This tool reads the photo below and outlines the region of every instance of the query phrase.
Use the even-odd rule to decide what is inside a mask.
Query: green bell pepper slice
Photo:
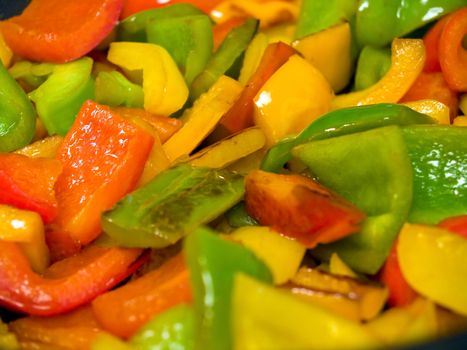
[[[210,58],[204,70],[196,77],[191,85],[190,94],[191,101],[195,101],[199,96],[205,92],[223,75],[230,69],[243,54],[256,32],[259,24],[259,21],[255,19],[248,19],[242,25],[231,30],[218,49]]]
[[[246,209],[244,200],[233,207],[228,211],[227,211],[225,215],[228,223],[230,227],[237,228],[245,226],[258,226],[259,224],[254,218],[249,215]]]
[[[251,251],[239,244],[219,237],[212,231],[206,228],[199,228],[186,239],[184,246],[184,250],[190,271],[194,300],[195,322],[195,349],[212,350],[221,350],[232,349],[231,308],[234,277],[237,273],[241,272],[266,283],[271,284],[273,280],[271,273],[264,263],[255,256]]]
[[[462,127],[435,125],[425,126],[411,126],[403,128],[403,135],[407,146],[413,169],[413,178],[414,182],[412,207],[408,219],[411,223],[436,224],[448,217],[467,214],[467,142],[467,128]]]
[[[187,3],[180,3],[139,12],[130,16],[117,25],[117,35],[118,41],[143,42],[147,42],[146,29],[147,23],[165,19],[174,19],[178,17],[197,15],[205,15],[204,12],[195,6]]]
[[[31,87],[36,88],[40,86],[54,70],[55,65],[50,63],[34,63],[27,61],[18,61],[8,70],[11,76],[16,80],[21,80]]]
[[[375,48],[371,46],[365,46],[360,53],[358,60],[355,78],[355,90],[363,90],[377,83],[387,72],[391,66],[391,48]]]
[[[129,81],[124,75],[117,71],[105,72],[107,71],[100,71],[96,78],[95,87],[95,98],[96,102],[114,107],[117,106],[124,106],[134,108],[143,108],[144,102],[144,95],[142,87]]]
[[[354,133],[389,125],[431,124],[435,122],[431,117],[414,111],[406,106],[395,104],[377,104],[375,105],[361,106],[336,110],[328,113],[314,121],[298,135],[294,137],[285,138],[272,147],[268,152],[262,161],[261,169],[270,172],[279,172],[286,163],[292,158],[291,151],[294,147],[306,142]]]
[[[413,31],[438,18],[456,10],[466,5],[465,0],[393,0],[389,1],[373,0],[360,0],[358,4],[358,10],[356,16],[356,35],[357,41],[360,46],[371,45],[376,47],[387,46],[394,38],[403,36]]]
[[[356,0],[329,0],[325,1],[321,0],[303,0],[301,3],[301,8],[297,24],[295,35],[295,39],[301,39],[307,36],[321,31],[345,21],[349,21],[355,15],[356,9]]]
[[[402,131],[399,127],[393,125],[353,134],[307,143],[295,148],[292,153],[304,162],[319,182],[346,198],[368,215],[362,226],[361,231],[337,242],[319,246],[312,252],[325,261],[334,251],[351,267],[358,272],[374,274],[381,268],[401,227],[406,220],[411,207],[413,182],[411,165]]]
[[[64,64],[56,65],[52,73],[43,84],[29,94],[29,97],[35,102],[38,115],[44,124],[49,134],[65,135],[71,127],[82,105],[85,101],[94,97],[94,81],[91,75],[93,60],[87,56],[76,61]]]
[[[201,225],[209,223],[241,200],[244,193],[244,181],[241,175],[225,170],[192,167],[185,163],[162,172],[146,185],[131,193],[118,202],[116,206],[102,216],[102,224],[104,232],[120,245],[125,247],[160,248],[173,244],[196,229]]]
[[[202,72],[211,56],[213,48],[213,36],[211,19],[206,15],[194,15],[190,16],[152,20],[147,23],[146,29],[148,42],[156,44],[165,48],[174,59],[183,74],[188,85],[191,84],[195,77]]]
[[[35,134],[36,117],[34,109],[27,95],[2,64],[0,62],[0,108],[1,112],[0,119],[0,152],[10,152],[29,144]]]

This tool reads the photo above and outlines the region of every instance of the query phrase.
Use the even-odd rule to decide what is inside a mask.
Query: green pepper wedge
[[[371,46],[365,46],[360,53],[358,60],[355,78],[355,90],[363,90],[377,83],[387,72],[391,66],[391,48],[375,48]]]
[[[135,108],[143,108],[144,102],[144,95],[142,87],[129,81],[124,75],[117,71],[105,72],[107,71],[102,71],[97,75],[95,85],[95,98],[96,102],[114,107],[123,105],[123,106]]]
[[[8,152],[13,151],[26,145],[31,141],[35,133],[36,117],[34,109],[28,97],[16,81],[11,76],[2,64],[0,64],[0,108],[1,112],[0,119],[0,152]]]

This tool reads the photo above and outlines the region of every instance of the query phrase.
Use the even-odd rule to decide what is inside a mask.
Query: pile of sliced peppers
[[[464,0],[382,1],[374,0],[170,0],[31,0],[23,12],[6,10],[0,28],[0,349],[244,350],[257,349],[375,349],[425,342],[467,331],[467,4]]]

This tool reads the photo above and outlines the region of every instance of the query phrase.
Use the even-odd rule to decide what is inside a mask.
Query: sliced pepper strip
[[[333,109],[338,109],[346,107],[380,103],[397,103],[412,85],[422,70],[425,62],[425,51],[423,41],[418,39],[395,39],[392,44],[392,62],[391,67],[384,77],[377,83],[371,87],[364,90],[337,96],[333,101]]]

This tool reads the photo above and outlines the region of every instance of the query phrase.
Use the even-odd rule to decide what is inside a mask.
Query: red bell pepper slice
[[[41,158],[37,159],[30,158],[22,155],[12,154],[0,154],[0,203],[10,205],[22,209],[34,211],[40,214],[45,224],[50,222],[57,216],[57,203],[54,192],[54,186],[57,179],[62,170],[62,165],[58,160]]]
[[[61,261],[49,267],[43,276],[39,275],[32,271],[28,261],[19,247],[13,242],[0,241],[0,304],[10,309],[33,315],[46,316],[59,314],[73,309],[90,301],[103,292],[108,290],[133,273],[146,260],[137,258],[142,254],[140,249],[107,248],[96,246],[90,246],[79,254]]]
[[[439,54],[438,50],[439,44],[439,40],[444,27],[449,16],[445,16],[435,23],[425,35],[423,38],[424,43],[426,52],[426,57],[424,69],[425,72],[441,72],[441,67],[439,61]]]
[[[183,303],[190,303],[192,298],[189,275],[188,269],[181,254],[170,259],[158,268],[147,273],[141,277],[117,289],[104,294],[96,298],[92,304],[94,314],[99,323],[103,328],[117,336],[127,338],[134,334],[138,329],[156,315],[173,306]]]
[[[220,138],[240,131],[254,124],[253,120],[254,104],[253,99],[264,84],[292,55],[296,54],[296,51],[290,46],[282,42],[277,42],[269,45],[266,49],[256,71],[250,79],[238,100],[222,118],[216,133]]]
[[[211,13],[209,12],[223,0],[125,0],[121,16],[122,20],[123,19],[141,11],[148,10],[148,9],[157,8],[177,3],[189,3],[197,7],[207,13]]]
[[[245,180],[245,200],[247,211],[264,226],[270,226],[276,231],[286,236],[297,240],[308,248],[313,248],[320,243],[329,243],[343,238],[359,231],[361,222],[365,219],[366,215],[349,202],[330,191],[311,179],[297,175],[280,175],[256,170],[249,173]]]
[[[450,113],[451,121],[456,117],[457,117],[459,101],[457,93],[451,89],[446,82],[442,73],[440,72],[426,73],[428,72],[422,72],[408,91],[399,102],[404,102],[415,101],[423,99],[430,99],[437,100],[449,107]]]
[[[442,71],[446,81],[452,90],[463,92],[467,92],[467,51],[463,46],[463,42],[464,38],[467,34],[467,6],[450,15],[446,21],[440,37],[438,51],[439,49],[439,59]]]
[[[143,170],[145,163],[153,144],[153,138],[145,131],[123,118],[106,106],[102,106],[88,100],[83,105],[72,127],[66,136],[58,152],[57,157],[63,164],[63,172],[59,177],[55,187],[58,204],[58,215],[53,224],[53,230],[57,236],[62,235],[68,236],[78,245],[85,245],[97,238],[101,231],[100,218],[101,214],[112,207],[117,201],[134,188]],[[56,256],[61,252],[55,251],[54,240],[47,239],[51,246],[52,254]],[[68,240],[56,238],[58,245]]]
[[[466,238],[467,238],[467,215],[461,215],[459,216],[452,217],[444,220],[437,225],[441,227],[458,234]]]
[[[65,62],[79,58],[92,50],[109,34],[117,22],[123,5],[123,0],[84,0],[74,1],[52,0],[33,0],[22,14],[2,22],[0,27],[6,42],[13,52],[25,58],[36,61]]]

